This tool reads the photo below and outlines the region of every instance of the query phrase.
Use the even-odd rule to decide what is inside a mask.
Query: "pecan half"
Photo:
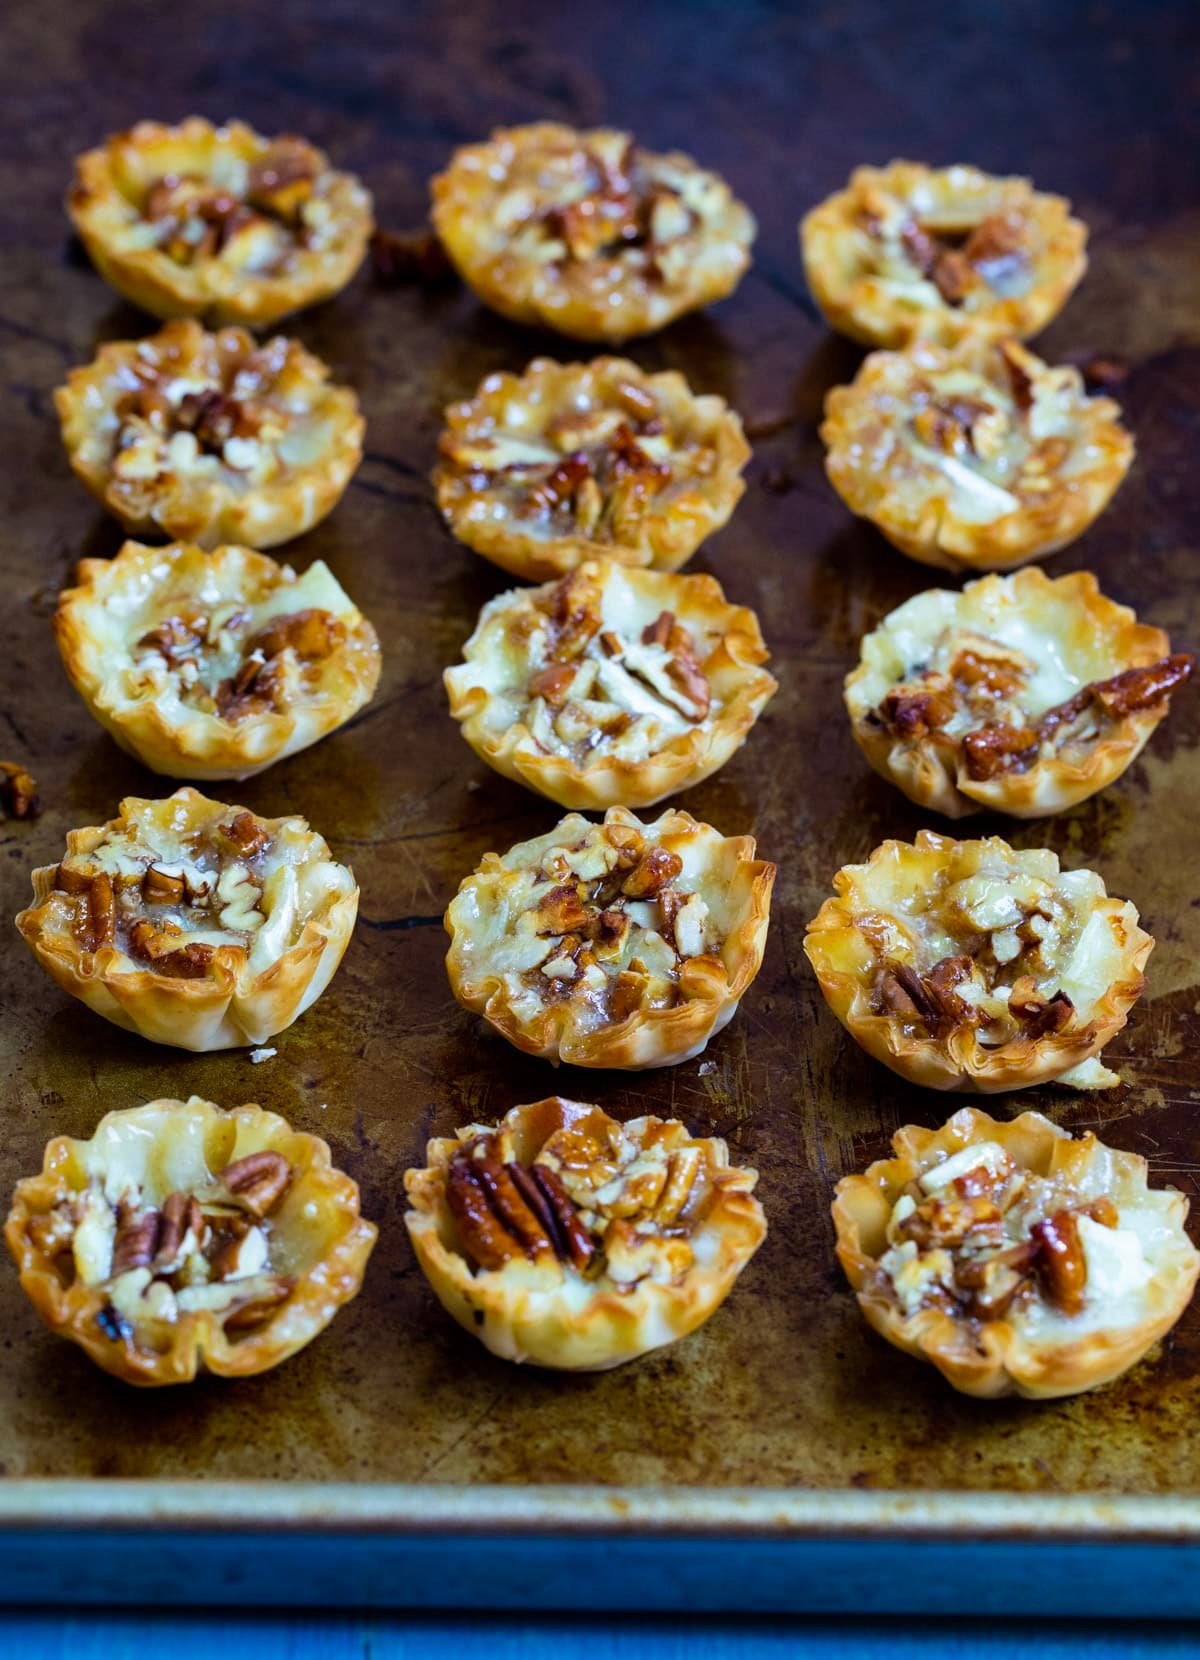
[[[1005,773],[1026,770],[1036,759],[1041,742],[1038,732],[1028,727],[1015,727],[1005,722],[982,727],[965,735],[962,744],[966,769],[969,777],[975,781],[986,781]]]
[[[1068,1316],[1081,1312],[1087,1279],[1087,1265],[1079,1235],[1076,1216],[1071,1211],[1063,1210],[1035,1225],[1032,1234],[1038,1248],[1037,1266],[1047,1297]]]
[[[200,1205],[195,1196],[176,1191],[170,1194],[164,1202],[161,1213],[161,1226],[158,1238],[155,1266],[168,1267],[174,1263],[184,1240],[190,1231],[196,1242],[197,1249],[201,1249],[206,1231],[206,1225]]]
[[[152,1207],[139,1214],[135,1206],[123,1198],[118,1205],[116,1232],[114,1241],[110,1277],[114,1278],[133,1269],[149,1266],[157,1253],[160,1225],[160,1213]]]
[[[654,897],[662,889],[679,876],[683,868],[682,858],[676,853],[668,849],[656,846],[647,849],[622,883],[621,890],[626,896],[637,899]]]
[[[1009,1011],[1022,1023],[1029,1037],[1038,1038],[1057,1033],[1068,1025],[1075,1011],[1073,1002],[1067,993],[1060,990],[1047,1000],[1038,992],[1031,976],[1022,976],[1014,983],[1008,1002]]]
[[[286,1277],[277,1277],[272,1286],[259,1288],[251,1300],[235,1304],[231,1312],[224,1321],[225,1329],[234,1331],[248,1328],[263,1323],[291,1294],[296,1281]]]
[[[580,1218],[576,1207],[555,1171],[537,1162],[527,1168],[514,1161],[504,1167],[530,1209],[539,1219],[558,1256],[583,1272],[591,1265],[597,1246]]]
[[[37,786],[33,777],[25,768],[16,763],[0,761],[0,815],[15,819],[27,819],[35,817],[40,809]]]
[[[221,1174],[222,1183],[244,1208],[257,1218],[265,1217],[277,1206],[291,1180],[292,1170],[288,1161],[278,1152],[263,1150],[248,1155],[228,1165]]]
[[[152,865],[146,872],[142,885],[143,900],[148,903],[177,905],[183,902],[185,895],[185,883],[183,877],[169,874]]]
[[[1195,672],[1195,656],[1190,653],[1178,653],[1146,666],[1131,668],[1105,681],[1093,683],[1089,689],[1111,717],[1118,718],[1150,707],[1188,681]]]

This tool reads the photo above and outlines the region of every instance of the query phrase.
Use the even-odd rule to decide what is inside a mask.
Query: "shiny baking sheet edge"
[[[524,1535],[561,1534],[813,1537],[901,1537],[1047,1538],[1200,1543],[1200,1496],[1061,1495],[983,1492],[871,1492],[716,1489],[663,1490],[585,1487],[466,1487],[329,1483],[241,1482],[186,1483],[62,1478],[0,1480],[0,1531],[87,1529],[282,1532],[373,1535]]]

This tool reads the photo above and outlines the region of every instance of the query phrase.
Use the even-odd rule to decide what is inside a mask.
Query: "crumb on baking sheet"
[[[252,1050],[249,1057],[252,1064],[257,1065],[262,1063],[268,1060],[277,1054],[277,1049],[273,1047],[261,1047]]]

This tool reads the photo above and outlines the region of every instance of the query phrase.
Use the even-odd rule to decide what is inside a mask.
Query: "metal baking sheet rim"
[[[567,1612],[1045,1615],[1194,1617],[1200,1614],[1200,1497],[1146,1498],[1102,1494],[934,1493],[698,1489],[681,1492],[584,1487],[486,1488],[301,1483],[12,1480],[0,1484],[0,1601],[9,1605],[322,1607]]]

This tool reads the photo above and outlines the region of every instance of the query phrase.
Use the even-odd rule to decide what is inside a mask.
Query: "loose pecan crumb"
[[[400,233],[379,229],[371,236],[370,251],[375,276],[383,283],[397,285],[412,283],[432,285],[447,281],[454,273],[454,268],[439,238],[431,231]]]
[[[40,806],[37,785],[31,774],[18,763],[0,761],[0,814],[13,819],[31,819],[39,814]]]

